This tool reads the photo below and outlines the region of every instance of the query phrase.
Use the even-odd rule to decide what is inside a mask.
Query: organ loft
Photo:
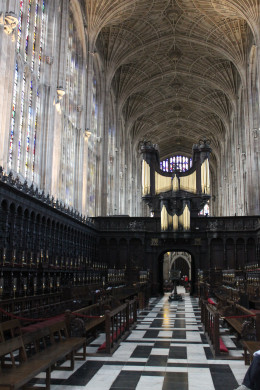
[[[115,309],[125,319],[119,328],[127,334],[137,319],[137,313],[146,307],[150,299],[165,298],[173,289],[172,275],[179,275],[178,288],[182,288],[189,302],[199,300],[208,340],[217,357],[219,345],[210,333],[210,316],[245,315],[255,317],[245,333],[255,341],[260,340],[256,315],[260,307],[260,54],[260,0],[54,0],[0,0],[0,313],[0,324],[13,320],[20,321],[19,329],[61,315],[71,335],[88,335],[81,345],[83,349],[101,328],[107,332],[104,349],[111,354],[119,331],[114,329],[121,322],[111,314]],[[209,311],[206,302],[211,297],[218,311]],[[47,364],[45,371],[47,386],[51,369]],[[48,334],[48,340],[58,340],[58,335]],[[242,325],[233,325],[241,336]],[[0,328],[0,342],[7,341]],[[24,356],[29,352],[25,345]]]

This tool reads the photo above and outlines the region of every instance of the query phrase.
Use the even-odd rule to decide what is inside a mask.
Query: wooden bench
[[[6,341],[8,339],[13,338],[19,335],[21,335],[21,324],[19,320],[18,319],[15,319],[11,320],[0,323],[0,342]]]
[[[215,357],[220,356],[224,353],[228,353],[228,350],[225,345],[220,335],[219,326],[220,328],[220,320],[219,322],[220,317],[217,309],[215,305],[208,303],[209,302],[201,298],[200,302],[201,310],[201,320],[203,327],[205,333],[208,340],[213,353]]]
[[[137,302],[136,297],[134,300],[128,301],[117,308],[111,311],[106,311],[105,316],[105,323],[106,341],[99,347],[98,352],[104,352],[108,354],[113,353],[123,339],[125,339],[130,332],[130,326],[136,322],[137,314]]]
[[[67,355],[71,354],[70,361],[71,359],[71,367],[73,370],[74,362],[74,357],[79,358],[85,360],[86,356],[86,339],[83,337],[70,337],[68,332],[66,322],[58,317],[56,322],[49,323],[47,322],[44,327],[44,323],[39,323],[37,327],[28,327],[26,332],[26,327],[22,328],[23,334],[23,338],[26,345],[30,344],[35,345],[45,341],[47,337],[49,340],[48,347],[46,350],[47,353],[62,352],[65,350],[67,351]],[[82,353],[76,352],[82,347]]]
[[[2,370],[0,376],[0,388],[11,389],[17,389],[26,384],[37,375],[45,370],[46,373],[46,389],[50,389],[50,379],[52,370],[74,370],[74,362],[76,358],[86,360],[86,342],[85,338],[73,337],[69,337],[65,322],[61,321],[48,327],[43,327],[32,332],[28,332],[22,335],[0,343],[0,354]],[[69,366],[60,365],[67,360],[71,361]],[[15,358],[15,353],[18,357],[18,359]],[[82,348],[82,352],[77,351]]]
[[[253,355],[256,351],[260,350],[260,341],[242,341],[242,343],[244,351],[244,360],[246,365],[250,365],[253,359]]]
[[[5,341],[0,344],[0,355],[2,362],[0,373],[0,388],[13,390],[18,389],[27,384],[31,380],[37,376],[40,372],[46,372],[45,387],[48,390],[50,389],[51,362],[48,356],[39,360],[35,356],[29,359],[28,360],[27,356],[23,341],[22,336],[19,336],[6,341]],[[14,358],[17,353],[18,358]],[[3,363],[7,358],[7,362]]]
[[[69,337],[69,335],[65,321],[63,321],[52,325],[49,327],[50,333],[50,338],[52,346],[52,349],[48,348],[48,353],[52,352],[56,357],[57,351],[65,356],[70,355],[71,367],[72,371],[74,368],[74,363],[75,357],[80,358],[85,361],[86,357],[86,337]],[[82,353],[77,352],[82,347]],[[59,358],[56,360],[60,360]]]
[[[69,310],[66,311],[66,319],[68,328],[71,335],[83,336],[83,335],[88,337],[88,334],[94,334],[95,336],[98,329],[104,328],[105,322],[105,312],[108,308],[117,307],[121,304],[113,298],[108,298],[95,304],[76,310],[72,312]]]
[[[248,309],[236,303],[233,303],[232,308],[232,312],[225,316],[224,317],[225,320],[238,335],[241,339],[253,341],[260,340],[260,313],[256,313],[255,311]]]
[[[239,319],[234,318],[230,318],[226,317],[225,319],[230,326],[241,336],[243,327],[242,326],[244,321],[243,321]]]

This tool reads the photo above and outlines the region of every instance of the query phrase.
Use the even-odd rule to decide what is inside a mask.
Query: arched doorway
[[[160,271],[160,267],[162,271],[162,280],[164,288],[164,292],[170,290],[172,285],[171,279],[171,275],[172,271],[180,271],[180,276],[183,281],[186,276],[192,287],[192,292],[194,289],[194,284],[195,280],[194,275],[194,269],[191,254],[185,251],[170,251],[172,252],[167,252],[162,255],[162,262],[158,261],[161,263],[161,267],[159,266]]]

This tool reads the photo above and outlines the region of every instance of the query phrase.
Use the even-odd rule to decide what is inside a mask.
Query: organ
[[[159,151],[157,146],[148,141],[144,141],[141,145],[141,152],[143,157],[142,164],[142,198],[148,205],[151,211],[156,216],[161,216],[161,231],[189,231],[191,217],[196,217],[210,198],[209,158],[211,150],[209,140],[203,139],[197,144],[193,144],[192,153],[193,164],[191,168],[184,172],[176,170],[172,172],[165,172],[160,169]]]

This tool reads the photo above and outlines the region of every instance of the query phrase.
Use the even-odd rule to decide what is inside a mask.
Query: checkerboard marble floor
[[[168,302],[168,295],[158,298],[152,298],[147,309],[139,312],[137,325],[128,337],[110,357],[100,356],[88,356],[85,362],[77,361],[74,372],[64,371],[57,371],[52,373],[51,390],[172,390],[233,390],[241,383],[247,369],[242,358],[242,350],[236,345],[234,336],[230,335],[226,328],[221,330],[222,338],[229,350],[228,359],[214,359],[201,326],[198,299],[185,294],[182,288],[178,286],[178,293],[184,297],[182,301]],[[89,354],[95,354],[99,345],[104,342],[104,334],[102,334],[86,348]]]

